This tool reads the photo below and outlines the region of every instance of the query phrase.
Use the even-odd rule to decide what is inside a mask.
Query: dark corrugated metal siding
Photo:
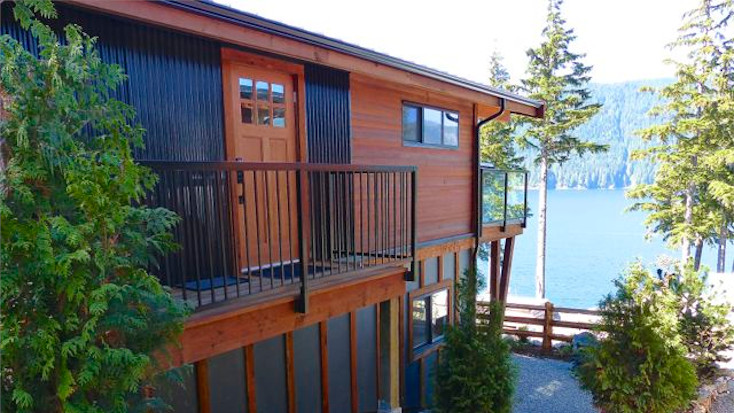
[[[313,64],[305,64],[305,78],[307,134],[309,162],[316,163],[351,163],[350,85],[348,72]]]
[[[117,98],[135,107],[141,124],[148,131],[145,138],[146,148],[135,154],[140,159],[175,160],[224,160],[223,110],[220,47],[218,43],[176,32],[156,28],[122,19],[92,13],[72,7],[56,4],[60,19],[49,22],[56,30],[71,22],[81,25],[86,32],[98,38],[98,51],[105,62],[118,64],[124,68],[129,78],[116,93]],[[4,3],[2,7],[2,19],[0,33],[9,34],[18,40],[29,50],[37,52],[37,48],[30,35],[22,30],[12,17],[11,3]]]

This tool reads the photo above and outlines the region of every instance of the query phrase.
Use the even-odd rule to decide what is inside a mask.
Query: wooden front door
[[[229,62],[224,81],[227,90],[228,101],[225,108],[228,121],[228,160],[247,162],[267,162],[288,163],[298,161],[297,148],[296,106],[294,100],[294,77],[291,73],[244,64]],[[243,270],[258,271],[261,276],[264,270],[292,260],[298,253],[295,195],[295,175],[293,171],[263,170],[239,172],[233,190],[233,197],[236,203],[239,253],[239,265]],[[270,272],[270,277],[284,275]]]

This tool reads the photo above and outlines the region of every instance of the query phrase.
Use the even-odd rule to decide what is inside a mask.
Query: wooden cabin
[[[182,249],[163,258],[154,272],[172,293],[195,308],[174,357],[186,387],[164,382],[153,390],[180,412],[331,412],[418,411],[432,404],[433,370],[439,358],[444,327],[454,321],[454,282],[475,260],[479,243],[490,243],[490,291],[500,300],[506,295],[515,237],[521,234],[526,220],[526,175],[522,172],[497,170],[479,164],[479,127],[489,121],[506,121],[510,115],[542,117],[543,104],[399,59],[213,3],[193,1],[120,1],[76,0],[57,4],[59,19],[49,23],[56,28],[75,22],[97,38],[102,59],[122,66],[130,78],[114,97],[135,106],[139,122],[146,128],[145,145],[135,156],[158,173],[161,180],[146,202],[176,211],[182,219],[174,234]],[[3,4],[1,30],[33,48],[33,39],[12,20],[11,3]]]

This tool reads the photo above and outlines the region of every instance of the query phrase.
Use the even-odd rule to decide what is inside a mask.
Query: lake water
[[[546,285],[546,297],[557,305],[584,308],[594,306],[613,289],[612,280],[618,277],[628,264],[638,258],[646,264],[653,265],[659,255],[680,256],[679,250],[668,250],[659,236],[651,241],[645,241],[644,212],[624,212],[632,202],[624,197],[624,190],[550,190],[548,194],[548,207]],[[537,232],[537,217],[531,217],[523,234],[516,239],[509,295],[533,297],[535,293],[534,281]],[[705,249],[702,262],[711,268],[715,268],[716,257],[714,249]],[[538,191],[529,191],[528,200],[531,213],[538,210]]]

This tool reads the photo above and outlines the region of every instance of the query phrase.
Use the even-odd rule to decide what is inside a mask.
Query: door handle
[[[243,183],[244,179],[244,173],[242,170],[238,170],[237,173],[237,183]],[[237,162],[242,162],[243,160],[243,158],[239,157],[234,159]],[[239,203],[243,203],[242,201]]]

